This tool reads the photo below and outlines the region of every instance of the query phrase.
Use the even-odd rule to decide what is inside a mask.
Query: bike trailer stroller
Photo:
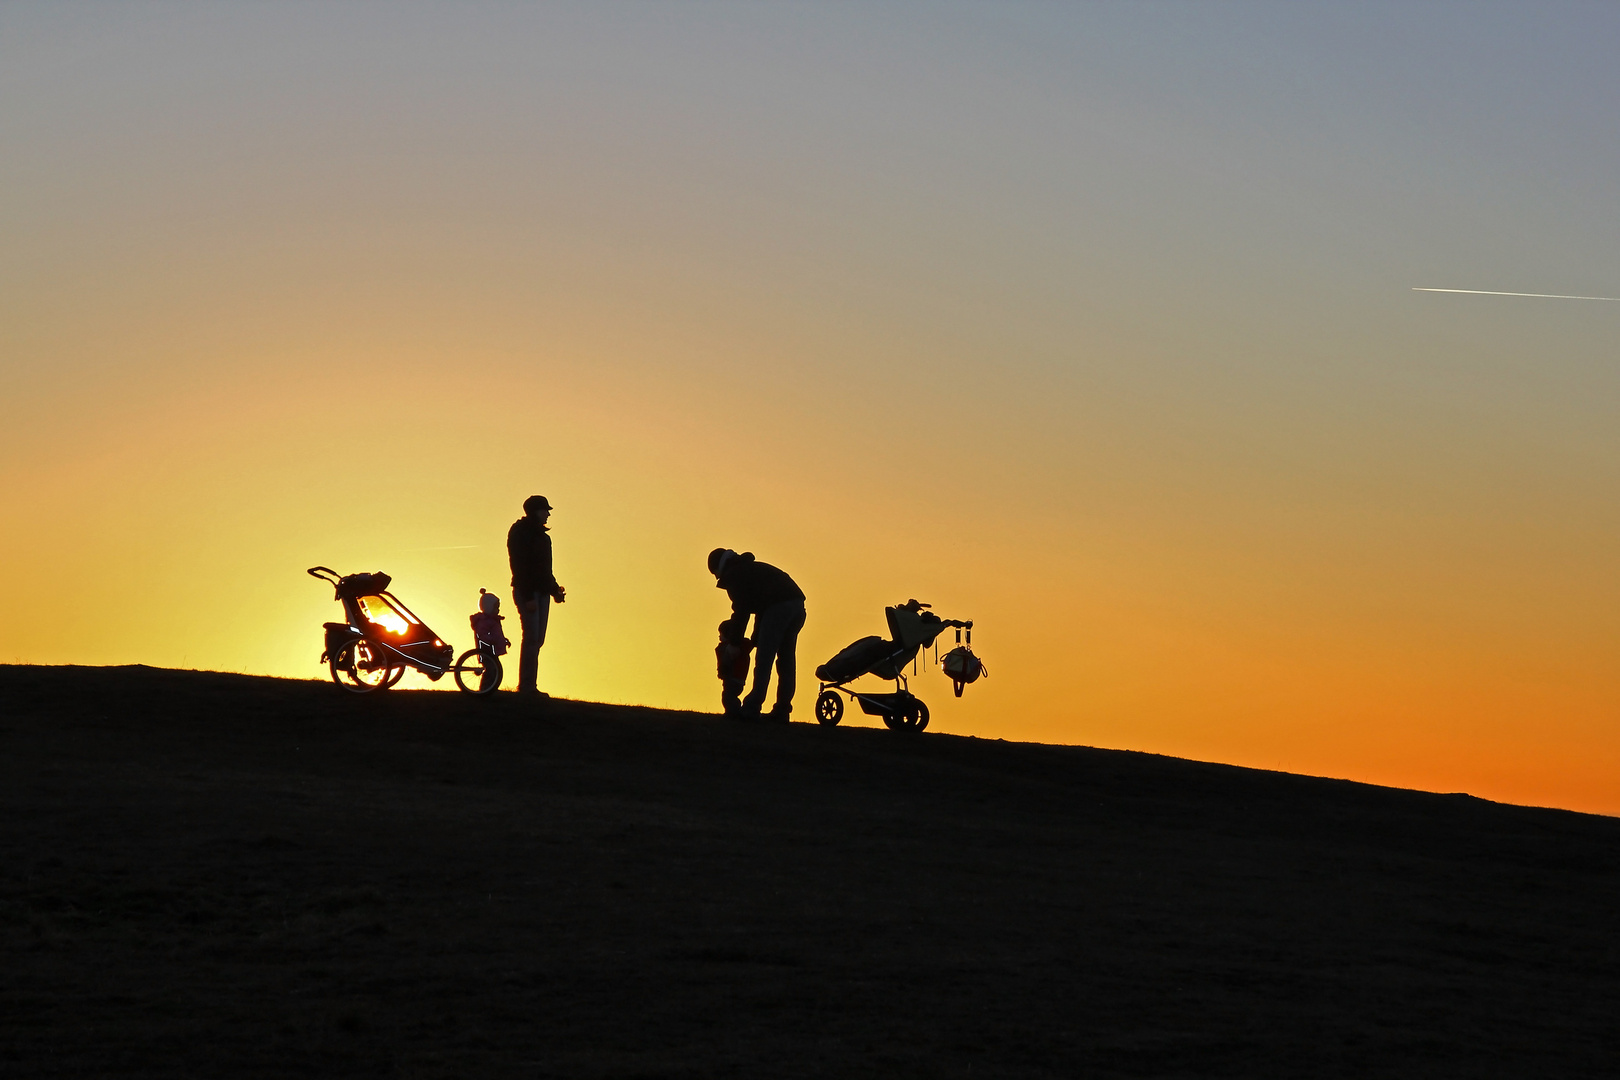
[[[325,622],[325,649],[320,660],[328,663],[333,681],[342,688],[358,693],[389,689],[398,682],[407,668],[414,668],[436,681],[450,671],[461,690],[485,694],[497,688],[501,679],[500,662],[492,653],[481,655],[477,647],[454,659],[456,653],[388,589],[392,578],[382,572],[339,575],[328,567],[316,566],[306,573],[333,586],[347,622]]]
[[[891,637],[886,639],[874,635],[856,641],[815,670],[822,685],[816,704],[816,718],[824,725],[837,725],[843,716],[844,706],[840,693],[848,694],[866,714],[880,717],[891,730],[920,732],[928,726],[929,714],[926,704],[908,691],[904,669],[947,628],[957,628],[959,642],[962,629],[967,631],[971,643],[972,621],[946,620],[925,609],[931,606],[912,599],[902,605],[887,607],[885,613]],[[896,681],[896,692],[878,693],[849,690],[846,684],[866,674]],[[982,672],[982,665],[968,648],[959,648],[947,656],[971,658],[972,674],[959,680],[955,670],[947,670],[960,689],[961,683],[974,681]]]

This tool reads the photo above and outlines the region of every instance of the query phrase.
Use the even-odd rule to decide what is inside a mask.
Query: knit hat
[[[489,615],[495,615],[499,613],[500,600],[497,595],[486,592],[484,589],[480,589],[480,597],[479,606],[482,613]]]
[[[736,557],[737,553],[733,549],[721,548],[716,548],[709,554],[707,562],[709,572],[717,577],[721,574],[727,562]]]

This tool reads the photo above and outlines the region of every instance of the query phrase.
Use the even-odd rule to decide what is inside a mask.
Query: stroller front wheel
[[[819,723],[826,726],[836,726],[840,721],[844,711],[844,704],[842,699],[836,691],[826,690],[818,696],[815,708],[815,714]]]
[[[499,658],[492,654],[486,655],[476,648],[467,651],[459,657],[453,669],[454,678],[459,688],[463,691],[479,695],[491,693],[499,687],[503,676],[503,669]]]

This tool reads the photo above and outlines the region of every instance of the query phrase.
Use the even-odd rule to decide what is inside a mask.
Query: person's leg
[[[723,682],[722,703],[724,716],[735,717],[741,709],[740,698],[745,686],[746,680],[738,680],[728,679]]]
[[[500,665],[500,661],[496,654],[494,646],[481,640],[477,642],[479,656],[484,669],[480,679],[480,690],[488,689],[496,674],[496,668]]]
[[[792,610],[788,612],[777,652],[776,666],[777,672],[777,696],[773,714],[785,719],[791,712],[792,702],[796,688],[796,646],[797,638],[805,623],[806,613],[803,605],[794,605]]]
[[[757,615],[754,636],[755,648],[754,683],[741,704],[744,716],[756,716],[760,713],[768,688],[771,672],[786,622],[781,616],[780,605],[774,605]]]
[[[519,615],[521,631],[517,689],[520,693],[536,689],[537,667],[539,643],[537,625],[538,599],[532,594],[520,594],[514,590],[513,599]]]
[[[534,692],[537,688],[538,653],[544,642],[549,612],[549,596],[540,593],[520,594],[514,591],[514,601],[519,611],[521,623],[521,638],[518,681],[518,692]]]

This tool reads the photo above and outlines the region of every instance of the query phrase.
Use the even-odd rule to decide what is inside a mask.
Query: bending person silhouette
[[[755,555],[718,547],[708,556],[708,568],[717,580],[717,587],[726,590],[732,602],[731,630],[722,634],[735,639],[743,639],[750,615],[754,617],[754,685],[740,703],[739,713],[742,719],[759,719],[774,662],[777,671],[777,697],[769,719],[787,723],[795,690],[797,637],[806,620],[805,595],[788,574],[774,566],[756,560]]]
[[[518,693],[545,696],[537,688],[538,655],[546,637],[550,601],[564,602],[565,590],[557,582],[553,573],[552,545],[547,524],[552,508],[545,496],[533,495],[522,504],[526,515],[510,526],[507,542],[512,578],[513,598],[520,617],[521,639],[518,684]]]

